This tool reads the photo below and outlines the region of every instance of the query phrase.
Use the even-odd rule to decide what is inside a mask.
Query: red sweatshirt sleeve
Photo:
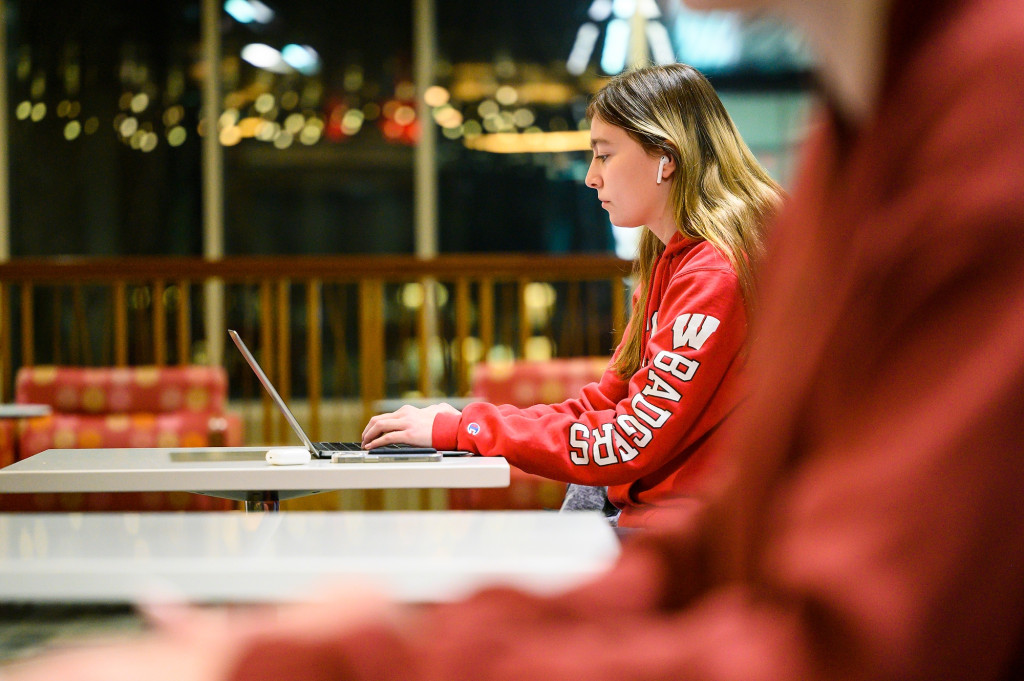
[[[459,415],[439,415],[434,422],[433,441],[434,447],[463,449],[490,456],[502,456],[521,469],[553,479],[591,485],[625,484],[676,462],[688,446],[716,425],[731,407],[735,396],[722,386],[726,375],[737,364],[746,333],[746,319],[737,277],[727,267],[677,271],[665,290],[657,321],[645,351],[645,365],[626,382],[609,369],[600,382],[585,387],[578,398],[554,405],[541,405],[524,409],[480,403],[469,404]]]

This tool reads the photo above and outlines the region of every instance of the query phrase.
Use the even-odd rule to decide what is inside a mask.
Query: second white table
[[[316,597],[328,582],[346,579],[372,583],[398,600],[418,602],[448,601],[490,584],[511,585],[543,593],[570,587],[607,569],[619,555],[619,542],[604,517],[597,513],[420,511],[416,512],[378,512],[249,514],[229,513],[168,513],[0,514],[0,603],[131,603],[157,596],[170,596],[198,602],[273,602]]]

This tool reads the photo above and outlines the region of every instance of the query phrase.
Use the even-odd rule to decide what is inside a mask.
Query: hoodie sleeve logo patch
[[[467,425],[466,430],[471,435],[477,435],[480,431],[480,425],[476,422],[472,422]]]
[[[673,325],[673,351],[686,346],[698,351],[707,339],[716,331],[720,323],[718,319],[698,313],[685,313],[678,316]]]

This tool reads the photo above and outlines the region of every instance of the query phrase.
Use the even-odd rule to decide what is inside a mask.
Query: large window
[[[7,3],[11,255],[203,254],[203,134],[216,134],[223,157],[225,254],[356,253],[410,252],[414,249],[415,147],[426,125],[437,137],[429,171],[437,177],[437,235],[441,252],[522,251],[529,252],[618,251],[630,255],[582,181],[588,161],[583,115],[588,97],[610,73],[626,66],[637,30],[646,60],[688,60],[711,76],[745,137],[772,172],[785,183],[805,104],[806,56],[793,36],[764,21],[744,21],[732,14],[693,14],[673,0],[526,0],[491,4],[467,0],[434,0],[434,54],[426,120],[418,120],[414,62],[414,0],[312,3],[295,0],[228,0],[220,6],[222,100],[217,130],[207,132],[201,123],[203,63],[200,41],[201,0],[136,1],[24,0]]]

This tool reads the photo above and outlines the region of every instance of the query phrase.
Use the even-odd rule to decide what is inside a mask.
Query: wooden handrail
[[[315,278],[330,281],[356,281],[367,278],[404,281],[430,277],[451,281],[460,276],[475,278],[485,277],[515,279],[519,277],[556,274],[564,280],[595,279],[613,274],[628,276],[631,266],[629,262],[610,255],[597,254],[547,255],[510,254],[506,255],[443,255],[427,260],[408,255],[324,256],[241,256],[212,261],[191,257],[146,256],[123,258],[89,258],[81,257],[17,258],[0,264],[0,281],[18,283],[44,280],[48,282],[86,282],[120,280],[129,282],[168,279],[202,280],[216,276],[228,282],[290,278],[302,280]]]

